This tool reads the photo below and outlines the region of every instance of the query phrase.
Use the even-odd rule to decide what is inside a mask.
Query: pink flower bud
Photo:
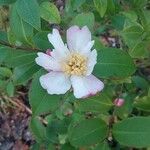
[[[121,107],[124,103],[124,99],[120,98],[116,98],[114,101],[114,105],[118,107]]]
[[[47,49],[46,52],[47,55],[51,56],[51,51],[52,53],[51,49]]]

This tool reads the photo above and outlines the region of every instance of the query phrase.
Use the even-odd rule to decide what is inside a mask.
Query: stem
[[[0,41],[0,44],[5,46],[9,46],[8,47],[17,49],[29,51],[29,50],[36,51],[40,51],[42,50],[35,48],[31,48],[30,46],[30,48],[18,46],[13,45],[8,43],[4,41]]]

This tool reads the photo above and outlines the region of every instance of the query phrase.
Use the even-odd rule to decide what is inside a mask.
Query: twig
[[[29,115],[32,115],[32,110],[22,103],[18,101],[18,99],[14,98],[11,98],[3,94],[2,93],[2,97],[5,99],[6,99],[15,106],[26,111],[26,113],[27,111]],[[39,116],[38,115],[38,119],[45,125],[49,124],[48,123],[46,120]],[[16,99],[17,101],[16,103]]]
[[[30,48],[18,46],[13,45],[8,43],[4,41],[0,41],[0,44],[6,46],[17,49],[24,50],[30,51],[28,50],[36,51],[34,50],[38,51],[42,51],[41,50],[36,48],[31,48],[30,46]]]

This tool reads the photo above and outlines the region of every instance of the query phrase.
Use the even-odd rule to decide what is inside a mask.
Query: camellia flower
[[[40,52],[38,53],[38,57],[35,59],[37,64],[41,66],[49,72],[45,75],[40,76],[40,83],[43,88],[46,89],[49,94],[62,94],[66,93],[69,89],[73,88],[74,96],[77,98],[84,98],[95,94],[103,89],[104,85],[100,80],[93,75],[92,74],[94,67],[97,62],[97,52],[95,49],[91,51],[92,46],[94,45],[94,41],[91,41],[91,34],[87,26],[85,26],[81,29],[77,26],[71,26],[67,31],[67,45],[63,43],[63,42],[60,35],[58,30],[57,29],[53,29],[52,33],[47,35],[50,42],[54,47],[53,51],[50,52],[50,54],[51,55]]]

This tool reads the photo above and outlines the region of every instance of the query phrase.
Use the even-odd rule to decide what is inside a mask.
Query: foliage
[[[1,8],[9,6],[9,25],[6,30],[0,31],[0,90],[12,97],[15,93],[16,87],[30,85],[29,92],[29,101],[32,111],[32,118],[30,124],[31,130],[37,142],[32,148],[37,150],[43,148],[53,150],[56,145],[62,150],[109,150],[118,149],[123,150],[133,148],[146,148],[150,147],[150,78],[150,49],[150,13],[149,0],[66,0],[64,9],[60,10],[59,6],[56,1],[40,0],[0,0]],[[64,95],[49,95],[41,86],[39,82],[39,77],[45,73],[35,62],[38,52],[42,51],[46,52],[47,49],[52,49],[52,45],[48,41],[47,34],[51,32],[52,28],[56,27],[62,30],[63,37],[65,38],[64,31],[72,25],[77,25],[81,27],[87,25],[91,31],[95,42],[95,47],[98,52],[97,62],[93,74],[102,79],[105,83],[105,87],[103,91],[95,96],[90,97],[80,100],[75,99],[72,92],[68,92]],[[119,46],[104,45],[101,39],[107,36],[119,40]],[[112,102],[117,98],[124,98],[124,106],[118,107]]]

